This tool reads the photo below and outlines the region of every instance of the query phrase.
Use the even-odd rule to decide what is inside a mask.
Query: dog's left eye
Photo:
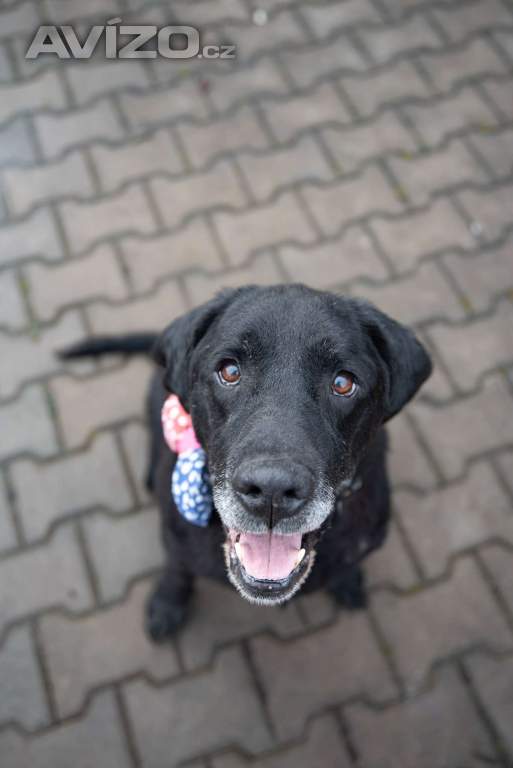
[[[218,370],[218,376],[222,384],[229,386],[233,386],[239,383],[241,376],[241,371],[239,366],[235,360],[224,360],[221,364]]]
[[[352,375],[345,371],[341,371],[335,377],[332,384],[332,389],[333,393],[339,396],[349,397],[353,395],[356,390],[356,384]]]

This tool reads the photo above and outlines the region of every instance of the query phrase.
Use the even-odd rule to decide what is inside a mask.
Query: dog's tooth
[[[241,560],[242,558],[241,559],[242,548],[240,543],[239,542],[235,542],[234,546],[238,559]]]
[[[303,548],[299,550],[296,563],[296,567],[301,563],[305,556],[306,552],[307,551]]]

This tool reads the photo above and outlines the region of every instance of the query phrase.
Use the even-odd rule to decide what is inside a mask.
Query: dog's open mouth
[[[259,604],[279,604],[289,599],[301,586],[309,574],[315,560],[315,551],[314,546],[317,539],[315,532],[311,533],[278,534],[271,531],[261,534],[245,533],[229,529],[225,549],[228,572],[231,582],[246,599]]]

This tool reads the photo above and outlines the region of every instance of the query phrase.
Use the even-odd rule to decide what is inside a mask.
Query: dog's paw
[[[161,643],[173,636],[185,621],[187,610],[186,604],[172,602],[168,599],[161,596],[157,590],[150,597],[146,605],[145,620],[145,626],[146,632],[150,639],[155,643]]]
[[[335,585],[330,587],[329,591],[338,605],[349,610],[358,610],[367,608],[368,601],[364,575],[361,569],[356,569]]]

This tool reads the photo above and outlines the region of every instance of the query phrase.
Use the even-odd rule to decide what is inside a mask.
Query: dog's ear
[[[183,405],[187,408],[188,404],[189,374],[189,360],[194,349],[211,325],[227,306],[236,292],[235,290],[225,290],[208,302],[196,308],[172,322],[161,334],[154,345],[152,355],[155,362],[166,368],[162,382],[168,390],[178,395]]]
[[[430,376],[432,369],[432,362],[427,352],[411,330],[389,317],[367,302],[358,301],[361,318],[384,365],[385,377],[385,421],[398,413],[415,394],[424,382]]]

